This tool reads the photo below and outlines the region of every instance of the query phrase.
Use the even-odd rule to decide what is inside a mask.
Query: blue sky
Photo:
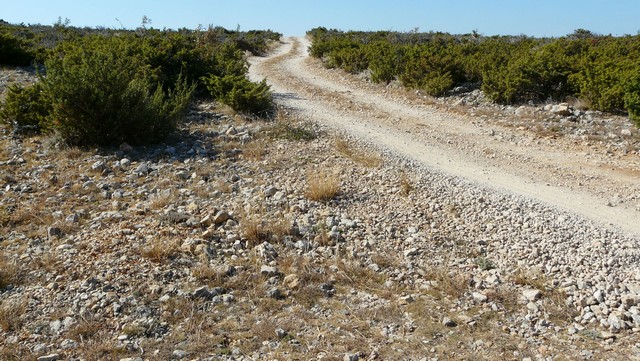
[[[473,29],[485,35],[503,35],[560,36],[568,34],[579,28],[590,30],[596,33],[618,35],[637,34],[640,29],[640,0],[454,0],[413,0],[313,0],[229,0],[225,1],[165,0],[112,0],[108,1],[34,0],[26,1],[0,0],[0,19],[13,23],[42,24],[53,24],[59,18],[68,18],[73,26],[137,27],[145,15],[152,20],[151,26],[157,28],[195,28],[199,25],[219,25],[234,30],[238,25],[242,30],[269,29],[281,32],[287,35],[301,35],[313,27],[322,26],[344,30],[383,30],[408,31],[418,27],[420,31],[440,31],[452,33],[470,33]]]

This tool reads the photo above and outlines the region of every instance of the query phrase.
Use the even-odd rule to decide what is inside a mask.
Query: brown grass
[[[573,319],[580,314],[573,306],[567,306],[565,302],[567,298],[567,296],[565,292],[559,289],[552,289],[554,290],[547,291],[543,300],[543,306],[548,315],[550,320],[555,323],[561,325],[573,322]]]
[[[156,195],[150,203],[149,206],[150,209],[155,210],[162,209],[166,207],[170,204],[175,201],[175,197],[173,196],[173,192],[170,194],[164,194],[166,193]]]
[[[447,296],[456,299],[460,298],[469,288],[469,278],[463,274],[455,272],[450,272],[444,268],[434,268],[429,270],[425,278],[432,281],[436,281],[436,284],[433,289],[438,290],[441,296]]]
[[[20,343],[14,343],[12,344],[6,344],[0,347],[0,360],[7,361],[21,361],[29,358],[27,355],[34,356],[30,349]]]
[[[515,291],[506,287],[497,287],[499,288],[489,289],[484,292],[484,293],[490,301],[495,302],[503,307],[506,312],[514,312],[518,309],[519,305],[519,294]]]
[[[380,295],[384,297],[388,297],[389,293],[394,291],[382,285],[386,279],[384,275],[375,272],[369,268],[354,262],[337,261],[334,265],[337,269],[335,277],[338,284],[342,284],[359,289],[363,289]]]
[[[27,206],[18,206],[13,212],[9,212],[6,208],[0,211],[0,226],[12,226],[12,227],[42,225],[49,225],[52,221],[52,216],[45,208],[44,202],[36,202],[35,204]]]
[[[340,181],[336,173],[331,174],[321,170],[318,174],[309,174],[308,177],[306,195],[308,199],[321,202],[329,201],[341,193],[341,186]]]
[[[276,214],[268,214],[260,211],[255,214],[244,216],[239,225],[242,234],[252,247],[265,241],[276,242],[280,241],[285,237],[292,234],[292,221],[280,213]]]
[[[217,183],[217,188],[220,192],[225,193],[232,193],[233,191],[233,187],[231,183],[221,180],[220,179]]]
[[[126,349],[119,347],[112,334],[103,331],[94,333],[91,338],[79,343],[79,347],[75,351],[76,354],[81,355],[83,360],[119,360],[130,354]],[[139,350],[135,353],[139,355]]]
[[[0,291],[10,285],[17,285],[21,283],[23,279],[23,276],[21,268],[14,259],[12,262],[3,252],[0,256]]]
[[[244,146],[242,150],[243,157],[248,160],[254,161],[258,161],[262,160],[267,151],[266,143],[261,140],[257,140],[249,143]]]
[[[518,269],[511,277],[512,282],[518,285],[522,286],[526,286],[534,288],[544,293],[546,290],[545,283],[546,285],[546,278],[543,274],[538,271],[529,271]]]
[[[405,174],[407,173],[403,173],[400,175],[399,182],[400,190],[402,195],[407,196],[408,196],[414,191],[414,187],[411,181],[407,175]]]
[[[171,238],[165,239],[159,238],[155,238],[142,248],[141,253],[142,256],[154,262],[159,263],[164,262],[175,256],[179,253],[180,242],[180,238]]]
[[[578,110],[585,111],[589,109],[591,109],[591,104],[588,99],[581,98],[571,97],[567,99],[567,103],[574,108]]]
[[[213,287],[219,286],[223,286],[224,280],[227,276],[223,270],[213,267],[208,264],[202,264],[197,266],[192,269],[192,275],[202,282],[207,282],[208,286]]]
[[[68,338],[75,340],[79,342],[84,342],[94,338],[100,331],[103,326],[103,322],[97,319],[91,318],[81,318],[79,322],[74,325],[69,331],[67,335]]]
[[[278,108],[272,123],[263,130],[263,135],[271,139],[278,139],[292,141],[308,141],[318,138],[318,133],[313,128],[310,123],[302,121],[296,117],[292,116],[289,112],[282,108]]]
[[[22,319],[22,315],[26,312],[27,305],[26,301],[14,301],[4,300],[0,305],[0,329],[5,332],[14,332],[20,329],[23,323]]]
[[[270,234],[266,226],[261,217],[255,215],[244,218],[240,223],[241,230],[242,234],[247,241],[253,246],[269,240]]]

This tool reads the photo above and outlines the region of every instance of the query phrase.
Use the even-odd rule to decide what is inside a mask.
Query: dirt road
[[[345,133],[376,147],[381,151],[404,157],[432,170],[459,177],[479,186],[495,189],[542,202],[562,210],[577,214],[631,234],[640,235],[640,168],[637,155],[613,159],[602,149],[587,148],[563,138],[548,140],[515,128],[455,114],[432,106],[410,92],[372,84],[341,72],[323,69],[318,60],[309,57],[307,49],[310,44],[306,38],[288,38],[267,58],[251,58],[251,77],[255,80],[266,78],[276,94],[279,103],[296,111],[302,117]]]

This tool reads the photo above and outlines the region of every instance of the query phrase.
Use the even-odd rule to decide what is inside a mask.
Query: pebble
[[[444,317],[442,320],[442,324],[447,327],[456,327],[457,325],[457,323],[448,317]]]
[[[189,354],[188,352],[181,350],[174,350],[172,354],[175,358],[180,359],[186,358]]]
[[[526,300],[530,301],[534,301],[539,299],[542,295],[541,291],[536,289],[528,289],[523,291],[523,295]]]
[[[56,353],[57,354],[52,354],[44,356],[41,356],[37,358],[37,361],[56,361],[60,359],[60,355]]]
[[[473,292],[472,295],[473,299],[477,302],[479,303],[483,303],[487,301],[488,299],[489,298],[485,295],[479,292]]]

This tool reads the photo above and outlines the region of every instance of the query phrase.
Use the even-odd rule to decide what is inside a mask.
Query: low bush
[[[245,75],[233,75],[217,76],[213,75],[204,79],[212,97],[231,107],[237,111],[249,113],[256,115],[265,115],[273,109],[272,95],[265,79],[259,83],[255,83],[248,80]]]
[[[45,63],[47,73],[43,80],[43,87],[51,102],[50,124],[68,143],[80,145],[85,144],[110,145],[125,142],[136,144],[159,141],[175,129],[177,120],[185,113],[194,88],[183,79],[178,79],[171,89],[166,91],[157,83],[153,81],[151,69],[140,53],[140,44],[127,38],[90,36],[80,40],[61,44]]]
[[[43,90],[42,83],[36,83],[32,85],[22,86],[14,84],[9,87],[6,98],[0,109],[0,122],[11,125],[17,128],[31,128],[36,131],[40,131],[47,128],[47,118],[51,110],[51,105]]]
[[[387,42],[380,41],[373,44],[368,48],[367,56],[369,69],[371,70],[371,80],[376,83],[388,83],[395,79],[398,73],[402,57],[402,48],[393,45]]]

